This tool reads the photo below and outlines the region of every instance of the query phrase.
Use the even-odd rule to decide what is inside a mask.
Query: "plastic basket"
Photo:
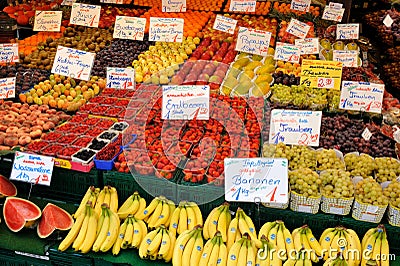
[[[110,160],[100,160],[96,159],[97,155],[94,157],[94,161],[95,165],[98,170],[104,170],[109,171],[113,169],[115,160],[122,152],[122,150],[120,147],[120,151]]]
[[[69,250],[65,252],[60,252],[57,250],[58,246],[59,245],[55,246],[52,246],[48,251],[51,263],[51,265],[58,266],[91,266],[94,264],[93,259],[88,256],[86,256],[73,252],[75,251]]]
[[[328,213],[340,215],[347,215],[350,213],[354,198],[348,198],[350,199],[342,198],[336,198],[324,196],[322,196],[321,201],[321,210],[326,213]]]
[[[295,192],[291,191],[290,194],[290,209],[297,212],[301,212],[310,213],[314,214],[318,212],[321,199],[321,197],[305,197],[300,195]]]
[[[387,206],[380,207],[367,204],[360,202],[356,199],[353,206],[352,211],[352,217],[357,220],[369,222],[374,223],[380,223],[386,210]]]
[[[390,203],[388,209],[387,214],[387,218],[390,225],[395,226],[400,227],[400,209],[396,207],[391,204]]]

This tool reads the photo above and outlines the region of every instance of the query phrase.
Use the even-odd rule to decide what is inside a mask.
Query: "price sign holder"
[[[300,79],[300,85],[304,85],[308,87],[317,88],[332,88],[340,90],[341,86],[342,67],[342,63],[333,61],[311,60],[302,60],[302,67]]]
[[[16,77],[12,77],[10,78],[6,78],[0,79],[0,99],[16,98],[15,97],[15,93]]]
[[[267,55],[271,36],[271,32],[264,31],[260,30],[256,30],[251,28],[239,27],[238,37],[237,40],[235,50],[238,51],[265,56]]]
[[[62,15],[62,11],[36,11],[35,16],[33,31],[43,31],[58,32],[60,31]]]

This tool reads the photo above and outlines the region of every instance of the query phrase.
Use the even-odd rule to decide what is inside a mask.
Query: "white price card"
[[[213,29],[217,30],[231,34],[233,34],[235,30],[237,24],[237,20],[221,15],[217,15],[213,26]]]
[[[12,77],[8,78],[4,78],[0,79],[0,99],[16,98],[15,97],[15,93],[16,77]]]
[[[313,54],[319,54],[319,39],[317,38],[307,38],[303,39],[295,39],[295,45],[301,47],[301,53],[302,55]]]
[[[124,4],[123,0],[100,0],[100,3],[115,4]]]
[[[90,77],[90,73],[92,68],[95,56],[95,53],[88,52],[71,48],[65,47],[58,45],[56,54],[52,68],[51,73],[59,74],[65,76],[82,80],[88,81]]]
[[[210,87],[207,85],[164,85],[162,88],[163,92],[162,97],[162,118],[172,120],[208,120],[209,118]]]
[[[78,3],[74,3],[72,6],[70,19],[70,23],[72,24],[91,27],[98,27],[100,16],[101,6],[97,5],[91,5]]]
[[[146,23],[146,18],[131,17],[125,16],[116,16],[116,19],[114,27],[113,38],[126,39],[143,41]]]
[[[339,105],[340,109],[369,112],[374,113],[381,113],[383,97],[385,88],[383,84],[377,84],[366,82],[342,81],[342,85]]]
[[[225,200],[231,202],[251,202],[276,203],[285,204],[289,201],[288,168],[288,161],[284,158],[224,158],[225,186]]]
[[[344,39],[358,39],[359,37],[359,25],[358,23],[354,23],[352,24],[338,24],[336,27],[336,38],[339,39],[343,40]]]
[[[230,3],[229,11],[236,12],[255,12],[256,10],[256,0],[231,0]]]
[[[287,32],[301,39],[307,38],[306,37],[307,35],[311,27],[311,26],[296,19],[292,18],[286,30],[286,32]]]
[[[62,5],[68,6],[72,6],[76,1],[77,0],[63,0],[61,4]]]
[[[291,44],[279,42],[278,43],[277,41],[275,50],[274,59],[277,60],[285,61],[293,63],[299,63],[301,52],[301,48],[298,46]]]
[[[0,63],[4,63],[19,62],[19,58],[18,45],[17,43],[2,43],[4,44],[0,44]]]
[[[281,142],[288,144],[296,145],[319,146],[320,129],[321,125],[322,111],[307,111],[293,110],[275,109],[271,111],[269,143],[274,144]]]
[[[308,12],[311,4],[311,0],[292,0],[291,3],[290,9],[293,10],[304,12]]]
[[[24,182],[43,185],[50,186],[54,164],[54,158],[46,156],[25,153],[17,151],[15,155],[14,161],[10,178],[10,180],[14,180]]]
[[[387,14],[384,19],[383,22],[383,24],[387,27],[391,27],[391,25],[392,25],[394,21],[389,14]]]
[[[107,67],[107,88],[126,89],[134,89],[135,87],[135,72],[133,68],[123,68],[111,67]]]
[[[271,32],[270,32],[243,27],[239,27],[238,35],[235,50],[252,54],[258,54],[256,55],[266,56],[268,52],[269,44],[271,37]]]
[[[369,141],[369,140],[372,136],[372,134],[368,128],[367,126],[362,133],[361,136],[365,139],[363,140]]]
[[[335,9],[341,9],[343,6],[343,4],[341,3],[329,2],[329,7]]]
[[[178,42],[182,42],[183,38],[184,19],[180,18],[164,18],[150,17],[149,38],[150,41]]]
[[[333,50],[333,61],[341,62],[343,63],[343,67],[358,67],[358,59],[359,59],[358,55],[358,51],[354,50]]]
[[[58,32],[60,31],[62,15],[62,11],[36,11],[35,16],[33,31],[43,31]]]
[[[340,22],[342,21],[345,8],[333,8],[329,6],[325,6],[324,11],[321,19],[333,21]]]
[[[165,12],[186,12],[186,0],[162,0],[162,11]]]

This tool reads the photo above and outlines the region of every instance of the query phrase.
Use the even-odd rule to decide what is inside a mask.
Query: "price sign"
[[[304,39],[307,35],[311,27],[311,26],[296,19],[292,18],[286,30],[286,32],[287,32],[301,39]]]
[[[60,30],[62,15],[62,11],[37,11],[36,10],[33,30],[36,31],[44,31],[59,32]]]
[[[123,1],[124,0],[100,0],[100,3],[116,4],[124,4]]]
[[[107,67],[107,88],[126,89],[134,89],[135,87],[135,72],[133,68],[123,68],[111,67]]]
[[[255,12],[256,10],[256,0],[231,0],[230,4],[229,11],[236,12]]]
[[[186,0],[162,0],[162,11],[165,12],[186,12]]]
[[[180,86],[172,85],[163,86],[162,109],[162,118],[172,120],[209,120],[209,101],[210,89],[208,85],[184,85]]]
[[[362,133],[361,136],[365,139],[363,140],[369,141],[369,140],[372,136],[372,134],[368,128],[367,126]]]
[[[286,43],[278,42],[277,41],[275,50],[274,59],[277,60],[285,61],[293,63],[299,63],[301,52],[301,48],[298,46]]]
[[[63,0],[61,4],[62,5],[71,6],[77,1],[75,0]]]
[[[343,4],[341,3],[329,2],[329,7],[335,9],[341,9],[343,6]]]
[[[0,79],[0,99],[16,98],[15,97],[15,91],[16,77],[13,77],[9,78],[4,78]]]
[[[289,199],[288,188],[288,161],[284,158],[251,158],[247,159],[243,158],[224,158],[225,180],[225,200],[231,202],[250,202],[279,203],[283,204],[287,203]]]
[[[310,7],[311,1],[312,0],[292,0],[291,3],[290,9],[293,10],[295,10],[303,12],[308,12]]]
[[[125,16],[116,16],[115,26],[114,27],[113,38],[125,39],[138,40],[143,41],[144,37],[144,33],[146,24],[146,18],[131,17]]]
[[[342,21],[345,8],[333,8],[329,6],[325,6],[324,11],[322,17],[322,19],[329,20],[333,21],[340,22]]]
[[[308,87],[317,88],[332,88],[340,90],[341,85],[342,67],[342,63],[333,61],[311,60],[302,60],[302,65],[300,79],[300,84]]]
[[[321,122],[322,112],[320,111],[311,111],[289,110],[275,109],[271,111],[269,143],[274,144],[281,142],[288,144],[296,145],[319,146],[319,142]]]
[[[319,39],[317,38],[306,38],[304,39],[295,39],[295,45],[300,47],[301,49],[301,54],[319,54]]]
[[[394,21],[389,14],[387,14],[384,19],[383,22],[383,24],[387,27],[391,27],[391,25],[392,25]]]
[[[15,157],[10,178],[10,180],[15,180],[35,184],[50,186],[54,164],[54,158],[46,156],[29,154],[16,151]]]
[[[340,100],[340,109],[369,112],[374,113],[381,113],[384,90],[384,84],[377,84],[366,82],[343,81],[342,86]]]
[[[56,54],[52,68],[51,73],[53,73],[78,79],[88,81],[90,77],[90,73],[92,68],[95,56],[95,53],[93,53],[65,47],[59,45]]]
[[[249,53],[253,54],[257,54],[262,56],[266,56],[268,52],[269,44],[271,36],[271,32],[253,29],[251,28],[239,27],[239,30],[235,50]]]
[[[333,50],[333,61],[341,62],[343,63],[343,67],[358,67],[358,59],[359,59],[358,55],[358,51],[354,50]]]
[[[176,42],[182,42],[183,38],[184,19],[178,18],[162,18],[150,17],[149,40],[152,41]]]
[[[337,39],[358,39],[359,37],[359,24],[355,23],[351,24],[338,24],[336,30],[336,35]]]
[[[237,24],[237,20],[231,19],[233,18],[226,17],[222,15],[217,15],[213,26],[213,29],[229,33],[229,34],[233,34],[235,30]]]
[[[19,62],[18,44],[16,43],[2,43],[4,44],[0,44],[0,63],[6,63],[15,62]]]
[[[98,27],[98,25],[100,17],[101,6],[97,5],[91,5],[78,3],[74,3],[72,6],[70,19],[70,23],[72,24],[85,26],[92,27]]]

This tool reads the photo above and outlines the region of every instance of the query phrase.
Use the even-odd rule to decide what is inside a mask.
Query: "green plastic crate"
[[[57,248],[58,248],[58,245],[54,246],[51,246],[49,250],[48,251],[50,259],[51,265],[58,266],[90,266],[94,265],[93,259],[91,257],[84,255],[79,254],[70,249],[65,252],[59,252]]]
[[[3,266],[35,266],[40,266],[51,265],[50,259],[46,256],[42,256],[43,259],[39,258],[31,257],[36,255],[34,255],[29,254],[23,255],[20,253],[17,254],[15,251],[0,249],[0,265]]]

